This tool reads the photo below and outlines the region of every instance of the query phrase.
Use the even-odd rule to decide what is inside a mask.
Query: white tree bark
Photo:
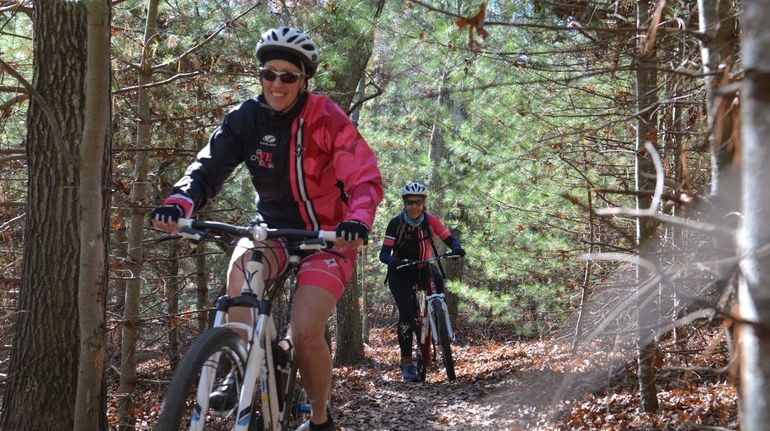
[[[743,223],[739,233],[739,246],[741,254],[741,278],[738,292],[739,312],[742,319],[756,323],[739,323],[740,345],[741,394],[740,413],[741,429],[745,431],[765,430],[770,422],[770,330],[770,254],[767,250],[770,239],[770,196],[766,193],[770,188],[770,142],[767,138],[770,134],[770,58],[766,55],[770,47],[770,28],[767,24],[767,19],[770,14],[770,0],[751,0],[743,3],[742,24],[743,55],[745,78],[741,92],[742,106],[741,130],[743,147],[742,198]]]

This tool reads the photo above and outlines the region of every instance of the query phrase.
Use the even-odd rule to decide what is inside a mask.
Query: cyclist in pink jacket
[[[219,192],[225,181],[237,166],[245,164],[257,193],[256,205],[259,218],[271,228],[335,229],[341,241],[335,247],[335,253],[319,252],[304,258],[300,265],[291,318],[291,332],[304,385],[312,407],[309,430],[334,430],[333,421],[327,414],[326,403],[331,384],[331,358],[324,337],[325,324],[350,279],[355,261],[356,247],[367,238],[374,220],[376,208],[383,196],[382,182],[375,155],[343,111],[330,98],[307,91],[307,80],[315,74],[319,63],[319,48],[306,33],[295,28],[281,27],[265,31],[257,45],[256,55],[259,62],[262,94],[246,101],[227,115],[173,189],[172,193],[150,216],[155,227],[168,232],[175,232],[178,218],[191,216]],[[247,262],[251,254],[248,243],[239,244],[231,259],[227,285],[228,295],[238,296],[243,283],[242,262]],[[211,403],[224,413],[235,408],[238,382],[228,381],[212,394]],[[268,248],[264,250],[265,277],[275,277],[287,268],[285,250]],[[231,320],[250,322],[249,310],[237,309],[228,315]]]

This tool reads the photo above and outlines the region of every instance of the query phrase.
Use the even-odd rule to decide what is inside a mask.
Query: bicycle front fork
[[[443,311],[443,316],[445,320],[445,323],[449,338],[453,342],[455,341],[455,337],[449,316],[448,310],[443,293],[437,293],[426,297],[427,307],[427,315],[430,325],[433,342],[436,344],[440,344],[439,335],[437,328],[437,323],[435,320],[435,309],[440,307]]]

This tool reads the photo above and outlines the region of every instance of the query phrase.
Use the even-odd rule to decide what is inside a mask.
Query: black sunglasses
[[[404,202],[405,206],[409,206],[420,205],[424,203],[424,200],[404,200]]]
[[[271,82],[276,80],[276,78],[280,78],[281,81],[288,84],[296,82],[300,77],[304,76],[304,74],[299,72],[277,72],[270,69],[264,68],[259,69],[259,74],[261,78]]]

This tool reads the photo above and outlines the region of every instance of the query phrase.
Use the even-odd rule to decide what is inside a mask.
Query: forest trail
[[[571,356],[568,343],[549,340],[492,341],[460,335],[454,347],[456,362],[457,380],[448,382],[444,373],[435,365],[429,369],[427,383],[403,383],[401,379],[393,327],[373,330],[366,350],[367,360],[359,366],[335,368],[333,395],[335,418],[340,430],[462,430],[466,431],[485,430],[650,429],[696,429],[699,425],[737,429],[737,406],[734,386],[725,382],[726,375],[704,378],[666,370],[673,365],[724,368],[727,358],[725,353],[714,349],[724,338],[719,328],[701,328],[702,336],[689,337],[687,346],[678,346],[681,351],[694,352],[700,350],[702,354],[691,354],[685,364],[677,355],[666,358],[659,387],[660,413],[653,415],[639,414],[636,392],[635,365],[631,345],[623,351],[619,345],[609,354],[597,343],[591,344],[576,357]],[[552,401],[557,391],[561,396],[561,402]]]
[[[695,327],[677,344],[665,339],[660,343],[661,357],[658,383],[659,413],[652,415],[640,414],[636,392],[637,385],[632,346],[604,346],[597,342],[585,346],[575,358],[569,352],[569,343],[546,338],[526,340],[500,339],[511,331],[459,327],[457,341],[453,346],[457,376],[456,381],[448,382],[443,371],[434,366],[428,370],[427,383],[403,383],[398,366],[398,352],[393,327],[385,326],[372,329],[365,359],[360,365],[334,368],[332,396],[332,411],[339,431],[476,430],[609,430],[738,429],[737,396],[729,374],[720,371],[728,368],[722,328],[714,324]],[[140,374],[144,382],[137,392],[137,430],[153,430],[165,387],[170,378],[166,359],[157,357],[140,363]],[[113,379],[111,383],[108,416],[112,429],[116,429],[116,383]],[[561,393],[561,401],[554,404],[553,397],[563,386],[570,389]]]

